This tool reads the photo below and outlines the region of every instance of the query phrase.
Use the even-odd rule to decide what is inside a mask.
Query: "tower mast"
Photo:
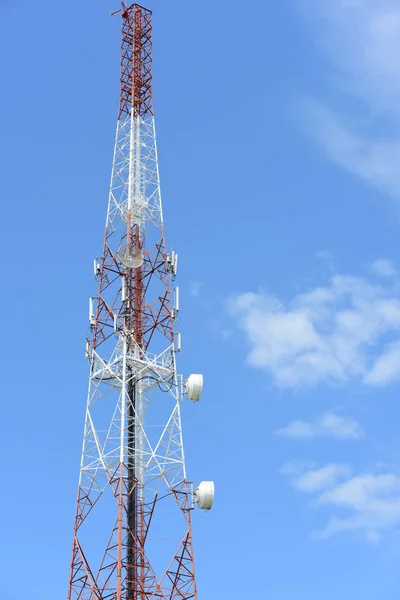
[[[202,375],[191,375],[185,382],[176,370],[176,355],[180,350],[180,335],[174,333],[174,325],[179,313],[179,287],[169,290],[177,275],[177,254],[166,252],[152,98],[152,12],[137,4],[127,7],[122,4],[122,35],[120,101],[104,242],[102,256],[94,261],[94,272],[98,282],[98,296],[89,300],[89,316],[91,333],[86,342],[86,355],[89,362],[89,385],[67,600],[104,600],[197,599],[192,542],[191,515],[196,500],[200,508],[211,509],[214,491],[212,482],[204,482],[195,490],[186,475],[180,411],[184,392],[190,400],[198,401],[202,388]],[[165,534],[175,539],[166,549],[162,543]]]

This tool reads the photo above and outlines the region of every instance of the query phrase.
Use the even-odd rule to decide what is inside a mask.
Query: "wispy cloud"
[[[400,7],[397,0],[326,0],[322,3],[318,0],[305,0],[302,4],[316,25],[315,34],[321,45],[331,58],[333,67],[337,73],[342,75],[340,82],[345,89],[369,105],[373,112],[392,112],[398,115],[400,111],[398,100],[400,93],[400,76],[397,60],[400,50]]]
[[[299,491],[307,493],[315,493],[324,491],[333,487],[340,481],[344,479],[350,475],[351,471],[347,465],[333,464],[329,464],[322,467],[306,470],[302,473],[292,478],[292,485]],[[285,466],[283,470],[285,472]]]
[[[298,420],[291,421],[288,425],[273,432],[282,437],[296,439],[309,439],[317,437],[331,437],[339,439],[360,439],[363,435],[363,431],[360,425],[356,420],[336,414],[329,410],[316,420],[311,422]]]
[[[360,277],[335,275],[325,287],[317,287],[306,293],[295,296],[291,301],[284,303],[270,293],[260,291],[244,293],[231,298],[229,305],[230,314],[245,335],[249,345],[248,364],[269,373],[278,385],[284,387],[308,386],[321,382],[341,383],[353,379],[360,380],[369,385],[383,385],[398,378],[400,371],[400,363],[397,359],[399,349],[397,342],[400,330],[400,303],[397,283],[389,279],[377,284]]]
[[[316,539],[327,539],[338,533],[361,531],[369,541],[378,541],[384,532],[400,524],[400,477],[392,473],[377,474],[373,473],[360,474],[351,476],[351,470],[347,465],[330,464],[325,466],[305,470],[301,473],[291,477],[291,484],[298,491],[313,495],[316,507],[329,507],[340,511],[341,516],[334,514],[323,529],[313,534]],[[285,466],[282,472],[291,475]]]
[[[198,297],[203,286],[203,282],[199,281],[193,281],[193,280],[189,282],[189,293],[194,297]]]
[[[399,380],[400,378],[400,342],[394,342],[388,346],[384,353],[379,356],[374,362],[370,371],[365,377],[365,382],[371,385],[379,385]]]
[[[335,85],[335,92],[341,94],[342,98],[357,101],[340,102],[340,109],[335,109],[315,100],[308,101],[303,116],[308,124],[307,128],[334,162],[390,195],[400,196],[399,154],[400,146],[400,73],[397,62],[400,50],[400,6],[396,0],[325,0],[321,2],[314,0],[305,0],[301,2],[314,19],[315,35],[330,58]]]
[[[372,263],[371,267],[371,271],[375,274],[381,277],[395,277],[397,274],[397,270],[393,262],[389,260],[385,259],[378,259]]]
[[[310,100],[304,105],[303,117],[306,121],[309,133],[333,162],[348,171],[359,176],[365,181],[392,196],[400,196],[400,138],[392,140],[367,139],[361,134],[354,131],[351,126],[346,126],[339,115],[323,104],[315,100]]]

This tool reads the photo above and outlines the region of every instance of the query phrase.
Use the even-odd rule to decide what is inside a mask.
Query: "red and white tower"
[[[191,375],[186,381],[176,372],[176,355],[180,350],[180,335],[174,332],[174,323],[179,313],[179,287],[169,288],[176,278],[178,258],[174,252],[166,253],[152,98],[152,12],[136,4],[127,7],[123,4],[120,102],[103,250],[102,257],[94,261],[94,273],[99,282],[97,297],[89,300],[90,336],[85,345],[90,367],[89,384],[68,594],[68,600],[104,600],[197,599],[192,542],[191,513],[197,501],[200,508],[210,509],[213,501],[214,487],[212,482],[202,482],[195,491],[186,476],[180,409],[184,395],[196,402],[202,390],[202,375]]]

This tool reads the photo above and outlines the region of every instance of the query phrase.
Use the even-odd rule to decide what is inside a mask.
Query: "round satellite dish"
[[[191,374],[186,382],[186,386],[185,391],[189,399],[195,401],[199,400],[202,392],[203,386],[203,375],[199,374]]]
[[[120,261],[125,267],[130,268],[138,268],[143,264],[144,260],[144,256],[140,248],[136,246],[128,249],[125,244],[117,254]]]
[[[214,501],[215,491],[215,487],[214,482],[210,481],[202,481],[199,485],[195,492],[196,497],[196,501],[200,509],[206,510],[210,510],[212,506]]]

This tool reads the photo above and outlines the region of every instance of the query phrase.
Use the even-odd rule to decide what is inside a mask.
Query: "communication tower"
[[[197,599],[191,527],[191,514],[195,504],[206,511],[212,507],[215,484],[203,481],[195,490],[186,473],[180,409],[184,396],[195,402],[199,400],[203,385],[202,375],[194,374],[185,379],[176,371],[176,357],[181,349],[181,336],[173,330],[180,310],[179,288],[175,283],[178,265],[178,254],[166,251],[152,97],[152,12],[137,4],[122,6],[122,41],[119,109],[102,257],[94,259],[94,274],[98,282],[97,296],[89,299],[89,320],[91,332],[86,341],[86,357],[89,362],[89,383],[68,592],[68,600],[104,600]]]

